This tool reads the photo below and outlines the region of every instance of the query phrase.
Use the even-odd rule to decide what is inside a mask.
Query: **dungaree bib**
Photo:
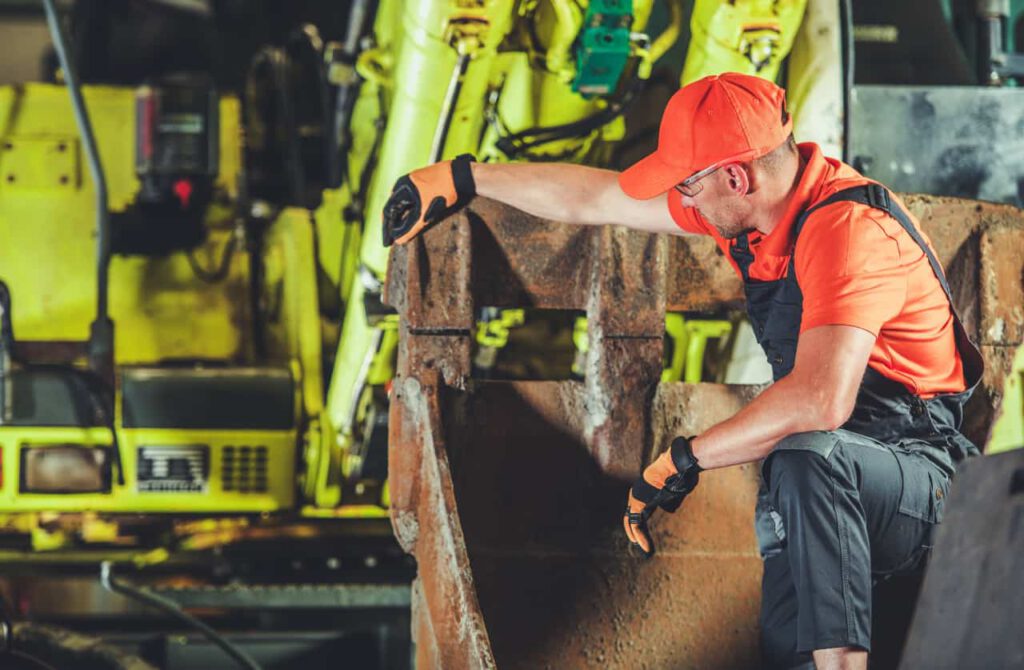
[[[842,428],[890,445],[905,440],[922,441],[947,451],[954,462],[979,453],[978,448],[960,433],[964,405],[981,379],[983,368],[982,355],[969,339],[953,304],[948,284],[941,266],[905,212],[894,202],[885,188],[876,183],[844,189],[806,210],[798,217],[793,234],[794,244],[809,216],[818,209],[837,202],[848,201],[871,206],[893,217],[923,251],[946,295],[953,315],[957,348],[963,361],[966,389],[958,393],[939,394],[929,399],[918,398],[898,382],[891,380],[869,367],[863,379],[852,415]],[[750,279],[749,270],[754,258],[746,233],[737,239],[730,252],[743,277],[749,320],[772,368],[774,381],[784,378],[793,368],[802,313],[802,296],[793,256],[790,260],[786,277],[772,281],[759,281]],[[763,488],[758,504],[757,527],[762,556],[773,554],[784,531],[766,502]],[[943,459],[936,459],[948,474],[953,474],[951,464]]]

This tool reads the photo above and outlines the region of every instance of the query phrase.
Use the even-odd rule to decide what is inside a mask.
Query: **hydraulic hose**
[[[626,112],[644,85],[644,80],[635,79],[618,100],[609,102],[608,106],[581,120],[555,126],[535,127],[500,137],[496,143],[497,148],[503,152],[510,160],[526,155],[529,149],[563,139],[587,136]],[[530,156],[534,160],[541,160],[541,156]]]
[[[260,666],[247,654],[215,631],[215,630],[197,618],[183,611],[175,602],[144,589],[136,587],[115,577],[111,561],[103,561],[101,565],[101,583],[107,590],[133,599],[161,611],[198,630],[213,643],[227,654],[241,667],[251,670],[261,670]]]
[[[49,30],[71,100],[76,124],[83,141],[91,175],[95,186],[97,238],[97,303],[96,316],[91,326],[89,345],[89,367],[104,378],[112,380],[113,372],[113,324],[108,315],[108,289],[111,248],[110,243],[111,235],[107,184],[100,160],[96,141],[82,95],[76,72],[68,56],[67,40],[60,25],[54,0],[43,0]]]
[[[430,156],[428,163],[435,163],[441,160],[465,75],[471,58],[471,54],[460,49],[459,54],[449,84],[443,104],[439,122],[433,140]]]
[[[355,102],[358,97],[361,81],[354,69],[367,19],[371,12],[371,0],[354,0],[350,10],[346,35],[342,48],[342,56],[346,65],[352,68],[351,79],[338,85],[333,112],[333,125],[331,135],[331,170],[329,186],[339,187],[347,177],[348,150],[351,144],[350,129],[350,121]]]

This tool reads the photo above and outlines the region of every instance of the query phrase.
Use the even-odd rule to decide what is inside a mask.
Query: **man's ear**
[[[730,191],[736,195],[741,197],[746,195],[754,190],[754,185],[751,178],[751,170],[749,165],[741,164],[730,164],[722,168],[726,178],[726,184]]]

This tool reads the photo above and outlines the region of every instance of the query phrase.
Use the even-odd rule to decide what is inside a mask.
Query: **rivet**
[[[63,152],[65,151],[67,147],[65,143],[62,142],[57,145],[57,151],[59,152]]]
[[[9,183],[13,183],[17,180],[14,174],[9,174],[7,175],[6,176],[6,181]]]
[[[67,184],[69,181],[69,177],[66,175],[61,175],[59,179],[60,182],[63,186],[63,184]]]

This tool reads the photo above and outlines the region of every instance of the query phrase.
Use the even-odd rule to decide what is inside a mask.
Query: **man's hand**
[[[629,494],[623,522],[626,534],[631,543],[637,545],[647,557],[654,554],[654,547],[646,522],[658,507],[668,512],[676,511],[686,496],[697,486],[702,469],[693,455],[688,438],[678,437],[673,440],[671,447],[658,457],[635,482]]]
[[[403,244],[412,239],[428,226],[452,214],[467,204],[477,194],[470,164],[475,160],[470,154],[463,154],[453,160],[441,162],[416,170],[398,179],[383,210],[383,242],[386,247],[394,243]]]

